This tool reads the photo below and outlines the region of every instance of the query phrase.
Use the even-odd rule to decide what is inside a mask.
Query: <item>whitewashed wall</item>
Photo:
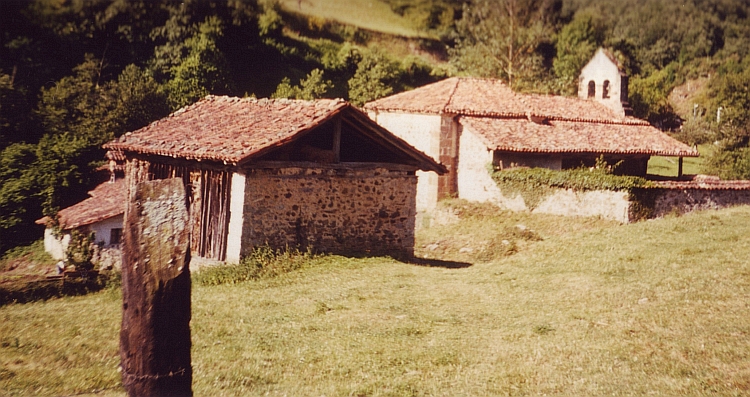
[[[408,143],[437,161],[440,153],[440,138],[441,116],[436,115],[398,113],[381,113],[370,111],[369,115],[374,121]],[[433,172],[417,171],[418,180],[416,198],[417,211],[422,211],[434,209],[437,203],[438,195],[438,175]]]

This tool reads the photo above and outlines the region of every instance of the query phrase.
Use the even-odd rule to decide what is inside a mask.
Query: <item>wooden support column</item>
[[[183,179],[174,178],[144,182],[131,187],[130,198],[126,205],[122,273],[123,314],[120,336],[120,349],[123,385],[131,397],[166,396],[192,396],[191,342],[190,337],[191,299],[189,238],[190,232]]]
[[[683,176],[683,157],[679,157],[678,164],[678,178]]]
[[[334,163],[340,163],[340,152],[341,130],[342,125],[341,118],[341,114],[335,118],[334,123],[333,146],[332,148],[334,157]]]

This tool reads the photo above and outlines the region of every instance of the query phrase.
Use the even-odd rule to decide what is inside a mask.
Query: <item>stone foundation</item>
[[[417,179],[412,172],[382,168],[279,168],[275,169],[249,169],[246,175],[243,228],[242,233],[242,255],[246,255],[255,247],[267,244],[274,248],[296,248],[318,252],[353,254],[386,254],[396,256],[413,256],[416,203],[416,187]]]

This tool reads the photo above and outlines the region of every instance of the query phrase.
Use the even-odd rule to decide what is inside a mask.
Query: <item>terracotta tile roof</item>
[[[197,160],[219,161],[228,164],[239,164],[265,152],[269,149],[287,144],[301,134],[318,126],[340,113],[357,120],[373,135],[394,147],[424,171],[434,171],[440,174],[447,172],[445,168],[423,153],[374,122],[363,112],[342,99],[321,99],[314,101],[279,99],[238,98],[210,95],[205,98],[139,130],[129,133],[103,146],[113,152],[111,156],[115,157],[117,152],[131,152]]]
[[[74,205],[61,210],[58,213],[61,228],[66,230],[88,225],[98,222],[123,214],[126,200],[126,184],[123,178],[111,183],[109,181],[99,185],[93,190],[89,192],[90,197]],[[47,217],[35,221],[39,224],[43,224],[47,222]]]
[[[492,79],[468,78],[453,77],[409,91],[383,98],[366,104],[364,109],[380,111],[395,111],[436,114],[449,113],[465,115],[515,118],[530,116],[554,120],[587,121],[605,123],[648,125],[647,121],[631,117],[620,116],[607,107],[597,102],[571,97],[516,93],[501,81]]]
[[[127,159],[126,158],[125,154],[121,151],[114,150],[110,150],[106,152],[105,156],[107,160],[117,161],[119,162],[123,162]]]
[[[611,124],[571,121],[549,121],[545,123],[537,123],[528,119],[516,119],[481,117],[464,117],[458,120],[463,126],[478,135],[490,149],[517,152],[552,153],[601,153],[624,154],[640,154],[670,156],[697,157],[698,152],[649,125]]]
[[[208,96],[202,100],[180,110],[137,131],[128,133],[116,140],[105,145],[106,149],[202,160],[210,160],[236,164],[266,148],[283,144],[297,134],[314,127],[338,113],[341,109],[352,106],[342,100],[330,100],[304,101],[277,99],[236,98],[223,96]]]
[[[654,188],[660,189],[681,190],[689,190],[693,189],[706,190],[750,190],[750,180],[720,180],[718,176],[696,175],[693,180],[685,181],[655,181]]]

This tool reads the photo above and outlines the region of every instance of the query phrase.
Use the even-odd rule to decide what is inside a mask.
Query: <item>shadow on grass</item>
[[[416,258],[412,258],[404,262],[411,264],[428,267],[438,267],[450,269],[456,269],[467,268],[473,266],[473,263],[446,260],[434,259]]]

